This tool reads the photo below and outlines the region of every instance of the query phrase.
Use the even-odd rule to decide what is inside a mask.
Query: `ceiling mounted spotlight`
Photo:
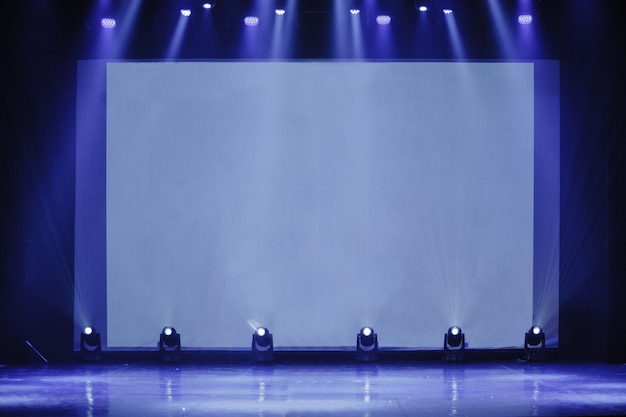
[[[533,18],[532,15],[526,14],[522,14],[524,15],[519,15],[517,20],[519,24],[525,25],[530,24],[533,22]]]
[[[192,13],[191,9],[180,9],[180,14],[185,17],[190,17]]]
[[[414,5],[415,9],[421,12],[425,12],[428,10],[427,1],[428,0],[414,0]]]
[[[360,14],[360,9],[350,9],[350,11],[349,11],[351,15],[356,15]]]
[[[244,19],[244,24],[251,27],[253,26],[257,26],[259,23],[259,18],[255,16],[246,16]]]
[[[101,26],[106,29],[112,29],[116,27],[116,20],[113,18],[102,18],[101,21]]]
[[[382,25],[387,25],[391,23],[391,17],[387,15],[380,15],[376,17],[376,20],[377,24]]]
[[[202,7],[207,10],[212,9],[215,7],[215,1],[204,1]]]

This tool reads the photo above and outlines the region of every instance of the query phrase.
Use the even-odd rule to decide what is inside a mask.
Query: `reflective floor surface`
[[[626,413],[626,365],[501,362],[477,363],[461,363],[425,362],[421,363],[403,363],[263,364],[113,364],[26,366],[0,366],[0,416],[325,416],[566,416],[621,415]]]

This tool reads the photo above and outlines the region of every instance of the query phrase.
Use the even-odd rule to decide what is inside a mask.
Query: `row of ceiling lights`
[[[108,29],[116,28],[116,20],[107,16],[106,18],[101,19],[101,27]],[[243,21],[246,26],[256,26],[261,22],[258,16],[246,16]],[[390,15],[378,15],[376,18],[376,22],[380,25],[387,25],[391,23],[392,19]],[[523,24],[530,24],[533,20],[532,15],[524,14],[518,16],[517,22]],[[192,10],[188,8],[179,9],[182,17],[190,17],[192,14]],[[202,7],[206,10],[212,10],[215,6],[215,2],[203,2]],[[430,9],[425,5],[416,5],[416,9],[420,12],[426,12]],[[286,14],[286,10],[278,7],[275,11],[276,16],[282,16]],[[351,15],[355,16],[360,14],[360,9],[353,8],[348,10]],[[453,9],[445,8],[440,11],[446,15],[452,15]]]

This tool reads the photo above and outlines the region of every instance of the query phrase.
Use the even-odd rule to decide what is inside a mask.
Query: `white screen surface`
[[[533,313],[533,188],[534,178],[533,63],[492,63],[189,62],[183,63],[109,63],[107,71],[106,174],[106,278],[107,346],[152,347],[162,326],[175,325],[187,347],[248,347],[252,326],[265,325],[273,332],[276,346],[353,346],[357,329],[368,324],[377,330],[382,347],[440,347],[445,330],[455,323],[465,330],[470,347],[521,346],[520,329],[528,329]]]

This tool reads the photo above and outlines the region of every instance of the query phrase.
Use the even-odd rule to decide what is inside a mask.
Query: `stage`
[[[234,416],[246,415],[265,416],[508,416],[567,416],[622,415],[626,413],[626,365],[576,364],[554,362],[529,363],[517,361],[446,363],[441,361],[361,363],[347,361],[323,362],[282,362],[270,364],[240,363],[174,363],[162,364],[154,362],[128,363],[107,361],[91,364],[0,366],[0,415],[7,416]]]

